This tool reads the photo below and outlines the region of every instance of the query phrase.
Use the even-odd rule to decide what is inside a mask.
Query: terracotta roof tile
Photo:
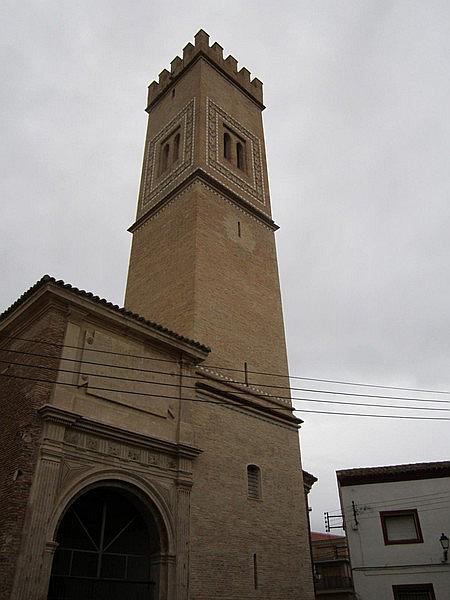
[[[311,541],[318,541],[341,540],[345,539],[345,536],[336,535],[327,533],[311,531],[310,538],[311,536]]]
[[[422,479],[428,479],[444,477],[450,477],[450,461],[416,463],[387,466],[359,468],[336,471],[337,478],[341,486],[359,485],[369,483],[379,483],[393,481],[402,481]]]
[[[45,275],[27,290],[10,306],[0,315],[0,321],[5,318],[30,297],[40,288],[47,284],[51,284],[68,291],[80,297],[88,299],[113,311],[143,324],[159,332],[166,334],[173,338],[188,344],[204,352],[210,352],[210,348],[196,341],[181,335],[155,322],[146,319],[140,315],[112,303],[90,292],[85,291],[66,283],[62,280],[57,280],[49,275]]]

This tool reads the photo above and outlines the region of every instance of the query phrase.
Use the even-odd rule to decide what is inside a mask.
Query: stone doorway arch
[[[163,519],[155,505],[136,488],[119,481],[101,481],[82,490],[68,503],[59,521],[54,538],[56,548],[52,564],[47,600],[143,600],[165,600],[170,597],[168,535]]]

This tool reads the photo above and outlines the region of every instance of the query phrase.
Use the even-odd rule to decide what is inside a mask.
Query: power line
[[[198,398],[189,398],[158,394],[152,394],[134,391],[132,390],[120,390],[112,388],[106,388],[95,386],[89,386],[89,389],[100,391],[115,392],[123,394],[128,394],[149,397],[175,400],[180,401],[185,401],[214,404],[234,407],[239,405],[230,401],[225,401],[205,400]],[[83,389],[87,386],[66,382],[60,382],[55,380],[43,379],[32,377],[22,376],[5,373],[0,373],[0,376],[10,378],[44,383],[74,387],[78,389]],[[270,414],[271,410],[269,407],[259,406],[257,407]],[[123,405],[135,410],[142,410],[137,407],[123,404]],[[274,412],[279,409],[283,410],[286,407],[276,407],[272,409]]]
[[[388,500],[382,500],[378,502],[356,502],[357,514],[365,519],[378,519],[380,515],[365,514],[365,509],[372,510],[388,510],[392,507],[417,508],[422,508],[421,512],[428,509],[428,507],[433,506],[430,510],[439,510],[443,507],[435,505],[447,504],[450,503],[450,494],[439,492],[434,492],[430,494],[417,494],[414,496],[404,496],[400,498],[391,498]],[[331,511],[327,511],[330,516],[342,516],[344,511],[352,511],[354,507],[350,504],[346,504],[342,509],[336,509],[337,515],[332,515]],[[406,505],[414,505],[412,506],[404,506]]]
[[[362,394],[329,390],[321,390],[306,388],[302,388],[279,386],[267,384],[263,384],[262,387],[268,387],[278,389],[284,389],[303,392],[339,396],[348,396],[352,397],[381,399],[412,402],[439,403],[450,404],[450,401],[446,400],[392,396],[388,396],[377,394]],[[262,391],[261,395],[267,398],[277,398],[287,400],[294,400],[358,406],[380,407],[383,408],[415,409],[415,407],[392,406],[388,405],[338,401],[331,401],[315,399],[295,398],[297,397],[275,395]],[[82,364],[136,371],[143,373],[147,373],[174,376],[179,376],[179,373],[174,373],[152,369],[142,369],[138,367],[132,367],[107,363],[102,363],[81,359],[65,358],[61,357],[61,360]],[[48,355],[17,350],[3,350],[6,352],[44,358],[48,358]],[[207,380],[207,376],[203,376],[183,374],[183,378],[196,379],[202,378]],[[417,410],[437,410],[446,411],[450,409],[441,409],[432,407],[428,408],[424,407]],[[227,379],[224,382],[242,385],[246,383]],[[106,375],[92,374],[96,376],[120,379],[125,379],[127,378],[115,377]],[[149,383],[154,383],[143,380],[133,379],[134,382]],[[237,393],[246,394],[247,392],[242,391]]]
[[[417,506],[426,506],[446,502],[450,502],[450,494],[441,493],[433,497],[425,498],[427,497],[415,496],[407,497],[400,499],[390,499],[385,501],[375,502],[370,501],[366,502],[357,502],[356,504],[357,508],[362,506],[366,506],[369,508],[381,509],[388,508],[391,506],[396,506],[404,504],[409,504],[413,503]],[[344,510],[352,510],[352,505],[346,505]]]
[[[322,411],[300,408],[302,409],[293,409],[292,412],[333,415],[338,416],[349,416],[373,418],[403,419],[433,421],[450,421],[449,417],[434,417],[403,415],[394,415],[376,414],[347,412],[327,411]],[[229,401],[208,401],[197,398],[188,398],[156,394],[151,394],[129,390],[120,390],[112,388],[105,388],[97,386],[89,386],[89,389],[96,390],[113,392],[143,396],[194,402],[201,402],[235,407],[240,405]],[[81,389],[86,386],[55,381],[47,379],[43,379],[0,373],[0,376],[46,383],[57,385],[64,385]],[[251,405],[255,408],[259,408],[268,413],[275,413],[280,410],[292,410],[288,407],[277,406],[275,407],[267,407]],[[244,398],[240,401],[245,405]],[[136,407],[128,407],[134,409]]]
[[[409,391],[423,393],[443,394],[450,395],[450,390],[442,390],[384,385],[350,381],[319,378],[313,378],[309,377],[268,372],[247,370],[208,364],[207,368],[243,373],[254,374],[291,379],[328,383],[351,386],[356,386],[404,391]],[[5,336],[5,339],[9,339],[44,344],[54,346],[114,355],[153,361],[175,363],[180,363],[175,359],[165,359],[141,355],[137,355],[112,351],[93,349],[77,346],[27,338],[23,338],[18,336]],[[272,385],[255,383],[251,385],[259,386],[276,387]],[[239,381],[233,381],[236,383],[244,383]],[[279,386],[286,389],[288,386]]]
[[[450,499],[446,499],[420,503],[414,503],[413,498],[405,504],[413,504],[413,506],[403,506],[400,510],[418,509],[420,514],[424,512],[427,512],[439,510],[444,510],[447,505],[450,504]],[[371,503],[357,503],[356,507],[358,511],[357,516],[359,520],[363,520],[380,519],[379,510],[377,509],[383,509],[383,506],[376,506],[376,503],[369,502]],[[344,512],[347,511],[353,519],[352,506],[348,504],[337,516],[342,517],[345,521],[345,516]],[[372,510],[378,511],[377,514],[366,514],[365,510]],[[395,502],[391,505],[387,505],[386,508],[390,506],[398,506],[399,502]],[[367,507],[362,511],[361,506]],[[339,527],[345,530],[343,525]]]
[[[434,510],[443,510],[450,502],[450,500],[443,500],[439,501],[426,503],[417,503],[410,507],[403,507],[406,509],[411,509],[418,508],[420,513],[424,512],[428,512]],[[358,519],[364,520],[375,519],[379,519],[381,515],[377,514],[365,514],[365,512],[357,512]],[[368,503],[367,507],[370,511],[371,506]],[[413,504],[413,500],[408,503]],[[377,507],[374,508],[377,510]]]
[[[436,498],[442,498],[440,497],[450,498],[450,494],[445,492],[435,492],[428,494],[422,494],[411,496],[406,497],[392,498],[382,501],[374,502],[370,502],[371,506],[388,504],[392,503],[396,503],[405,500],[405,501],[410,500],[433,500]],[[352,509],[351,504],[346,508]]]
[[[180,383],[174,383],[154,381],[148,381],[140,379],[134,379],[112,375],[97,373],[75,371],[58,367],[48,367],[44,365],[34,365],[9,361],[0,359],[0,363],[5,363],[11,366],[39,369],[61,372],[83,376],[89,376],[143,384],[157,386],[161,386],[191,389],[197,389],[196,386],[191,386]],[[352,406],[362,406],[372,408],[384,408],[401,410],[450,412],[450,408],[425,407],[409,406],[394,406],[382,404],[351,402],[332,400],[328,400],[313,398],[303,398],[284,396],[275,396],[265,392],[261,397],[265,399],[284,399],[303,402],[310,402]],[[156,374],[176,375],[158,371],[147,371]],[[248,391],[234,391],[235,394],[248,395]],[[76,359],[68,359],[80,363]],[[181,375],[175,374],[179,377]]]

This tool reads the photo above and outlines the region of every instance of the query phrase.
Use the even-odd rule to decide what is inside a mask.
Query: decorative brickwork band
[[[194,154],[194,132],[195,110],[195,97],[168,123],[162,128],[154,138],[147,142],[144,158],[143,169],[143,176],[140,195],[140,207],[145,208],[151,204],[155,203],[158,197],[183,174],[192,166]],[[178,165],[172,170],[162,177],[158,177],[158,155],[162,143],[170,133],[174,131],[179,126],[182,133],[181,159]]]
[[[207,128],[208,136],[206,154],[206,163],[213,168],[230,181],[240,190],[248,194],[262,204],[265,204],[265,193],[262,166],[262,156],[260,139],[243,126],[243,125],[208,98],[206,114],[207,116]],[[219,146],[220,123],[228,124],[231,128],[241,134],[245,140],[249,143],[250,149],[250,177],[241,177],[230,168],[225,162],[220,160]]]

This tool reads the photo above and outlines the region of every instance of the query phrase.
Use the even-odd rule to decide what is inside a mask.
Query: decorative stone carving
[[[177,461],[175,458],[169,457],[168,456],[167,463],[167,467],[170,469],[177,469]]]
[[[66,429],[64,437],[64,441],[65,441],[70,444],[79,445],[80,445],[80,440],[81,436],[79,432],[75,430],[71,429]]]
[[[111,456],[118,457],[120,456],[120,446],[117,444],[110,442],[108,442],[107,447],[107,453],[111,455]]]
[[[152,485],[152,486],[156,488],[160,494],[164,499],[169,507],[173,509],[174,503],[174,486],[168,486],[164,485],[157,481],[153,478],[148,478]]]
[[[132,448],[130,448],[127,453],[127,458],[132,461],[139,461],[141,458],[141,453],[138,449]]]
[[[84,463],[77,462],[73,460],[67,459],[62,461],[60,468],[59,487],[62,487],[66,485],[71,481],[77,477],[83,472],[89,470],[90,466],[88,464]]]
[[[153,453],[149,453],[148,458],[148,464],[156,466],[159,464],[159,457],[158,455]]]
[[[99,447],[99,441],[98,439],[94,437],[88,436],[86,440],[86,448],[90,450],[97,451],[98,451]]]

